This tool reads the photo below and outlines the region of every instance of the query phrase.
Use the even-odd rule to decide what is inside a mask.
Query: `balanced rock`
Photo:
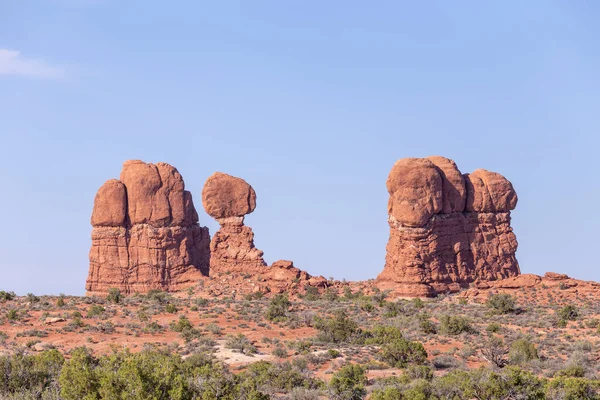
[[[194,207],[191,194],[185,190],[184,181],[177,169],[166,163],[151,164],[136,160],[124,162],[120,180],[110,179],[97,191],[92,216],[92,245],[89,255],[90,265],[86,288],[88,294],[104,294],[111,288],[118,288],[123,293],[143,293],[155,289],[170,291],[181,290],[195,285],[203,276],[208,275],[210,239],[208,229],[198,224],[198,215]]]
[[[517,276],[520,272],[515,255],[517,242],[510,223],[510,211],[516,207],[517,196],[510,182],[500,174],[481,170],[462,176],[454,161],[437,156],[425,159],[411,158],[399,160],[393,167],[387,180],[387,186],[390,197],[388,205],[388,220],[390,228],[390,237],[387,245],[386,264],[377,279],[379,288],[392,289],[397,295],[412,296],[433,296],[441,292],[455,292],[472,282],[497,280]]]
[[[208,178],[202,192],[202,202],[207,213],[219,222],[220,228],[214,235],[210,244],[210,272],[226,272],[263,273],[267,265],[263,258],[263,252],[254,246],[254,234],[251,228],[244,224],[244,216],[254,211],[256,204],[256,195],[254,189],[243,179],[218,172]]]

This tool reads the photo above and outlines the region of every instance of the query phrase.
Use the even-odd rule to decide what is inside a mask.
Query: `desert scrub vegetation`
[[[84,400],[100,399],[213,400],[264,400],[277,397],[272,395],[291,393],[317,395],[326,386],[323,382],[310,376],[302,363],[273,363],[262,361],[248,365],[245,371],[237,374],[231,373],[226,365],[217,361],[205,353],[193,354],[184,359],[178,355],[154,349],[146,349],[136,354],[123,350],[97,357],[87,349],[82,347],[73,350],[68,361],[56,350],[49,350],[36,355],[16,354],[12,356],[0,356],[0,396],[4,399]]]
[[[506,314],[513,313],[517,311],[516,301],[515,297],[505,293],[501,293],[497,294],[490,296],[486,303],[493,313],[500,314]]]

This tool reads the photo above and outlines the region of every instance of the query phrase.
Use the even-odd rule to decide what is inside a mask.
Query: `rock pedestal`
[[[228,272],[252,273],[264,273],[267,265],[263,258],[263,252],[254,246],[254,233],[249,226],[244,225],[244,216],[254,211],[256,204],[256,194],[253,188],[243,179],[218,172],[207,179],[202,192],[202,202],[207,213],[219,222],[220,228],[213,236],[210,246],[211,255],[210,262],[210,271],[219,273]]]

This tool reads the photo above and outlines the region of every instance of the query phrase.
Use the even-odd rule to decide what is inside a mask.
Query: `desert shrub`
[[[17,310],[15,309],[9,309],[7,312],[7,319],[10,321],[15,321],[19,319],[19,315]]]
[[[87,315],[88,318],[91,318],[96,317],[101,315],[105,312],[105,308],[102,306],[97,304],[93,304],[88,310]]]
[[[412,364],[414,365],[409,365],[406,371],[407,376],[412,380],[419,379],[430,381],[432,380],[434,375],[432,370],[429,366],[423,365],[416,365]]]
[[[246,336],[242,334],[235,335],[227,335],[226,340],[225,347],[230,349],[237,350],[242,353],[248,355],[256,354],[258,350]]]
[[[570,365],[563,369],[558,371],[554,374],[554,377],[572,377],[583,378],[585,375],[585,369],[582,365],[572,364],[574,365]]]
[[[28,293],[27,296],[28,301],[31,305],[32,304],[40,302],[40,297],[35,295],[32,293]]]
[[[550,380],[548,383],[546,391],[546,398],[554,400],[596,400],[600,398],[599,393],[600,386],[598,381],[593,381],[582,378],[561,377]]]
[[[258,387],[268,387],[280,392],[287,392],[296,387],[303,387],[309,389],[313,389],[319,386],[319,382],[309,378],[291,363],[287,362],[276,364],[270,363],[266,361],[260,361],[248,365],[246,372],[242,376],[243,379],[249,379],[255,382]]]
[[[38,395],[54,393],[58,393],[58,376],[62,367],[64,360],[63,356],[56,350],[48,350],[36,355],[27,355],[23,353],[18,353],[12,356],[0,356],[0,394],[7,396],[30,392],[38,393]]]
[[[365,387],[367,383],[366,369],[360,365],[354,364],[350,364],[343,367],[333,375],[329,383],[329,387],[332,398],[343,400],[358,400],[363,399],[366,394],[366,391]]]
[[[178,309],[177,308],[174,304],[168,303],[170,304],[166,304],[165,308],[165,312],[172,314],[173,314],[177,313]]]
[[[143,328],[143,332],[146,333],[151,334],[155,334],[163,332],[166,328],[164,327],[157,322],[156,321],[152,321],[152,322],[145,324],[147,325]]]
[[[443,354],[436,357],[432,360],[432,364],[437,370],[456,368],[461,365],[461,361],[451,355],[447,354]]]
[[[326,301],[331,302],[338,301],[339,299],[338,293],[335,290],[335,289],[330,288],[326,290],[323,296]]]
[[[4,302],[13,300],[15,297],[16,296],[14,292],[12,292],[0,291],[0,302]]]
[[[442,399],[517,399],[540,400],[544,399],[544,382],[531,373],[523,371],[517,368],[508,367],[500,374],[484,368],[468,371],[456,370],[434,380],[432,387],[435,395]]]
[[[401,400],[405,398],[401,389],[397,387],[392,386],[388,386],[380,389],[376,389],[371,393],[370,400]]]
[[[319,316],[315,317],[314,327],[320,331],[319,339],[323,341],[335,343],[340,343],[348,341],[358,330],[358,325],[355,321],[348,317],[347,313],[343,310],[337,310],[334,314],[333,318],[324,319]]]
[[[502,339],[502,338],[496,336],[492,336],[485,344],[481,351],[483,357],[496,366],[501,368],[505,366],[508,362],[506,356],[509,352],[509,350]]]
[[[495,322],[493,322],[487,325],[489,326],[486,327],[486,331],[492,333],[496,333],[500,332],[501,328],[502,328],[501,325]]]
[[[259,291],[254,291],[256,292],[246,293],[248,294],[244,295],[244,299],[249,301],[256,300],[260,300],[264,297],[263,293]]]
[[[404,368],[410,363],[421,364],[425,362],[427,358],[427,353],[421,343],[417,342],[409,341],[400,337],[399,339],[395,339],[383,345],[378,354],[378,359],[393,367],[400,368]]]
[[[277,320],[285,319],[286,316],[291,304],[286,294],[276,294],[271,300],[267,309],[266,314],[266,318],[272,321]]]
[[[437,332],[437,327],[433,321],[432,321],[427,317],[421,317],[420,315],[419,320],[419,326],[423,333],[428,334],[436,334]]]
[[[88,349],[82,347],[74,349],[71,353],[71,357],[64,365],[59,376],[60,390],[61,397],[65,400],[94,400],[98,399],[98,391],[99,383],[95,368],[97,361]]]
[[[317,287],[309,286],[307,285],[305,288],[305,292],[303,296],[300,297],[304,299],[304,300],[309,301],[315,301],[319,300],[321,296]]]
[[[516,310],[516,301],[515,297],[509,294],[503,293],[498,293],[500,294],[495,294],[489,297],[486,304],[494,313],[501,314],[505,314],[514,313]]]
[[[64,307],[65,303],[65,296],[64,294],[60,294],[56,301],[57,308],[58,307]]]
[[[457,335],[463,333],[470,333],[474,332],[470,319],[466,317],[458,315],[443,315],[440,319],[440,327],[441,331],[445,334],[452,335]]]
[[[170,326],[171,330],[175,331],[176,332],[180,332],[180,333],[186,330],[193,329],[193,325],[192,324],[186,316],[182,315],[177,322],[171,322]]]
[[[283,346],[279,345],[273,350],[273,355],[279,358],[285,358],[288,356],[287,352]]]
[[[115,303],[115,304],[120,302],[121,298],[121,293],[120,289],[116,288],[110,288],[108,291],[107,300],[110,302]]]
[[[158,289],[154,289],[152,290],[151,290],[145,295],[146,299],[150,300],[157,303],[162,304],[166,303],[168,300],[168,294]]]
[[[208,306],[209,302],[209,300],[204,298],[197,298],[195,302],[198,307],[204,307]]]
[[[222,328],[217,325],[213,323],[211,323],[206,326],[206,330],[207,330],[213,334],[216,335],[221,335],[222,333]]]
[[[308,389],[300,387],[292,389],[289,395],[289,400],[317,400],[321,399],[320,390],[316,389]]]
[[[391,326],[386,326],[378,325],[371,330],[366,333],[367,338],[365,342],[367,344],[371,344],[382,345],[397,340],[404,338],[401,332],[398,328]]]
[[[519,339],[514,341],[511,345],[509,353],[510,364],[522,364],[539,358],[537,350],[533,343],[526,339]]]
[[[577,320],[579,314],[577,309],[575,306],[571,305],[567,305],[561,309],[557,312],[557,316],[562,320],[567,321]]]

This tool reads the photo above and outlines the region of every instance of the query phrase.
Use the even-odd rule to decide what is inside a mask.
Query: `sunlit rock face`
[[[210,238],[207,227],[200,227],[190,192],[186,191],[183,179],[177,169],[166,163],[152,164],[135,160],[125,162],[119,180],[113,179],[104,183],[97,192],[91,219],[92,228],[92,245],[89,255],[90,264],[86,288],[88,294],[104,294],[111,288],[119,288],[123,294],[144,293],[154,289],[169,291],[182,290],[197,284],[202,277],[208,275]]]
[[[397,161],[390,172],[386,184],[390,196],[388,204],[388,221],[390,228],[385,267],[377,278],[379,288],[391,289],[399,296],[433,296],[439,293],[456,291],[472,282],[497,280],[519,275],[520,271],[516,257],[517,241],[510,224],[510,211],[516,207],[517,195],[511,183],[500,174],[481,169],[469,174],[462,174],[453,161],[443,157],[436,156],[425,158],[408,158]]]

